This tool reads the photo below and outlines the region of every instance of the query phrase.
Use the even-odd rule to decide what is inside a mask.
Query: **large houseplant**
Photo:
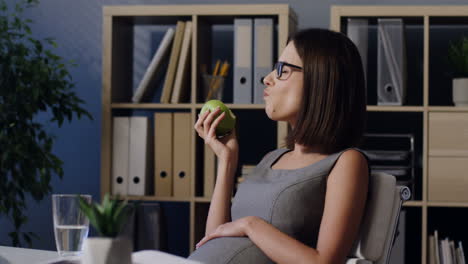
[[[453,101],[456,106],[468,106],[468,37],[464,36],[457,41],[450,43],[448,51],[448,60],[450,67],[452,71],[453,83],[452,87],[453,91]]]
[[[91,225],[95,228],[98,233],[99,237],[85,238],[83,249],[83,262],[90,264],[131,264],[131,253],[133,249],[132,242],[129,237],[125,237],[122,233],[127,222],[132,214],[133,207],[127,205],[127,201],[122,201],[118,199],[111,199],[107,193],[101,204],[97,203],[88,203],[83,198],[79,197],[80,208],[87,217]]]
[[[91,115],[80,106],[84,103],[73,91],[74,85],[70,74],[67,69],[71,64],[55,54],[50,50],[57,45],[51,38],[40,40],[34,38],[30,28],[31,20],[24,18],[23,12],[25,8],[30,8],[38,4],[38,0],[30,0],[8,1],[0,0],[0,217],[5,217],[13,223],[14,229],[9,235],[14,246],[19,246],[26,242],[30,247],[35,236],[32,232],[24,232],[21,227],[29,220],[24,212],[27,208],[26,201],[27,196],[31,196],[35,201],[40,201],[51,192],[51,178],[55,175],[63,178],[62,161],[52,151],[55,137],[45,128],[44,123],[49,122],[48,126],[55,123],[60,127],[65,120],[71,121],[75,117],[80,118],[84,116],[92,119]],[[39,122],[37,117],[41,113],[46,113],[41,116],[50,116],[50,120]]]

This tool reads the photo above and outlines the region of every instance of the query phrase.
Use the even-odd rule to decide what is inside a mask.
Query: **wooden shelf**
[[[195,197],[195,202],[208,203],[212,202],[211,201],[211,198],[209,197]]]
[[[464,207],[468,208],[468,202],[427,202],[427,205],[430,207]]]
[[[171,197],[167,197],[149,196],[127,196],[125,197],[129,200],[136,201],[158,201],[177,202],[190,202],[191,200],[191,198],[189,197],[185,198]]]
[[[111,106],[112,109],[190,109],[194,106],[191,104],[169,104],[149,103],[112,103]]]
[[[425,204],[424,203],[423,201],[413,201],[409,200],[411,201],[405,201],[403,204],[404,207],[421,207]]]
[[[231,109],[241,109],[239,110],[246,109],[246,110],[253,109],[264,109],[265,107],[265,105],[263,104],[229,104],[229,103],[225,105]],[[196,108],[199,109],[201,109],[202,108],[204,104],[196,104]]]
[[[422,112],[424,111],[424,107],[422,106],[384,106],[372,105],[368,105],[367,108],[368,111],[377,112]]]
[[[468,107],[464,107],[446,106],[432,106],[428,107],[429,111],[434,112],[468,112]]]

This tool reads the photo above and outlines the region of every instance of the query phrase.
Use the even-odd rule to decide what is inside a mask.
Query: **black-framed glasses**
[[[273,69],[274,70],[276,74],[276,78],[280,80],[285,80],[289,78],[293,71],[297,71],[301,72],[303,69],[302,67],[292,64],[283,61],[279,61],[275,63]]]

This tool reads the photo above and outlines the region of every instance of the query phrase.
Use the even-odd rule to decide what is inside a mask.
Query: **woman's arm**
[[[206,226],[206,230],[205,235],[212,233],[219,226],[227,222],[231,221],[230,207],[231,203],[232,192],[233,188],[234,176],[237,165],[237,161],[233,160],[234,161],[219,161],[217,171],[217,177],[214,190],[212,197],[207,219]]]
[[[358,232],[366,201],[368,184],[368,172],[367,161],[364,156],[355,150],[349,150],[342,154],[328,177],[324,211],[320,227],[316,249],[310,247],[289,236],[258,217],[249,216],[220,226],[213,232],[201,240],[197,247],[216,237],[227,236],[247,236],[271,259],[277,263],[307,263],[311,264],[344,263]]]
[[[364,210],[368,187],[368,168],[367,161],[363,155],[355,150],[349,150],[342,154],[329,176],[327,186],[324,211],[321,222],[316,249],[311,248],[290,237],[264,221],[259,219],[246,221],[246,234],[260,249],[276,263],[344,263],[347,256],[357,235]]]
[[[213,112],[207,111],[202,115],[200,115],[194,127],[200,137],[204,139],[205,144],[208,144],[218,158],[218,165],[216,182],[209,210],[206,226],[206,234],[211,233],[219,226],[231,220],[230,212],[230,208],[234,177],[237,166],[238,158],[238,145],[235,128],[229,135],[227,135],[222,138],[217,138],[215,131],[216,128],[225,115],[224,112],[220,114],[220,110],[218,106]]]

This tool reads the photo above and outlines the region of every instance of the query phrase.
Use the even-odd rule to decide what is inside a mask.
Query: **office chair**
[[[408,187],[404,186],[397,186],[395,177],[389,174],[380,172],[378,173],[372,173],[369,182],[369,195],[366,206],[364,215],[357,238],[345,264],[387,264],[389,260],[391,251],[393,245],[402,203],[410,198],[411,193]]]

